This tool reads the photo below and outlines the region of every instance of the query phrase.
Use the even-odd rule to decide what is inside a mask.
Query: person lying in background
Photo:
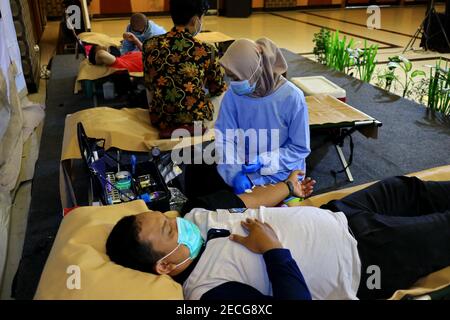
[[[167,33],[165,29],[147,18],[144,14],[140,13],[136,13],[131,16],[129,25],[128,25],[124,34],[123,35],[124,40],[122,43],[121,53],[123,54],[134,51],[142,51],[142,43],[151,38],[157,36]]]
[[[129,52],[123,55],[121,55],[119,50],[113,46],[108,48],[103,46],[93,45],[89,52],[88,58],[90,63],[94,65],[102,66],[106,66],[118,69],[125,69],[129,72],[143,72],[142,51],[137,51]]]
[[[234,186],[236,193],[240,194],[253,186],[265,185],[285,180],[293,170],[306,170],[305,160],[310,153],[310,136],[308,110],[303,92],[284,77],[288,67],[280,49],[270,39],[262,38],[255,42],[247,39],[241,39],[234,42],[228,49],[219,62],[225,68],[226,75],[230,80],[229,87],[222,101],[219,115],[215,125],[216,135],[216,149],[220,158],[217,170],[225,182],[230,186]],[[227,135],[231,129],[233,133],[239,130],[257,132],[254,136],[256,141],[251,141],[244,143],[236,137]],[[249,144],[255,146],[253,151]],[[229,152],[235,150],[236,154]],[[274,130],[277,134],[273,135]]]
[[[219,64],[219,56],[216,48],[193,38],[202,30],[203,18],[209,7],[207,0],[170,0],[170,11],[174,26],[167,34],[152,38],[146,41],[143,46],[145,84],[148,92],[149,110],[152,124],[160,129],[160,136],[170,138],[171,132],[177,128],[187,125],[193,127],[194,121],[213,121],[214,109],[211,99],[222,94],[226,89],[223,70]]]
[[[106,246],[107,254],[113,262],[138,271],[170,276],[183,285],[184,299],[248,299],[387,299],[397,290],[409,288],[420,278],[450,265],[450,182],[425,182],[413,177],[394,177],[382,181],[339,200],[332,201],[320,208],[308,207],[241,209],[219,210],[212,201],[212,208],[191,210],[184,218],[170,218],[159,212],[147,212],[134,216],[125,217],[115,225],[107,240]],[[220,206],[224,209],[247,206],[248,197],[257,197],[255,192],[243,198],[230,193],[230,207]],[[295,174],[291,178],[296,184],[296,196],[306,196]],[[259,188],[266,198],[285,196]]]

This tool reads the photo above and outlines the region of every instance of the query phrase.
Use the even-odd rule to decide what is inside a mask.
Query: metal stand
[[[351,172],[348,164],[346,160],[342,149],[339,145],[335,145],[335,148],[338,154],[339,158],[347,176],[349,182],[354,182],[354,179]]]
[[[351,135],[356,131],[356,127],[353,127],[349,129],[339,129],[339,135],[335,136],[331,138],[332,142],[334,145],[340,161],[342,165],[343,169],[337,172],[333,170],[331,172],[335,177],[337,174],[345,172],[349,182],[354,182],[353,176],[350,170],[350,167],[353,161],[354,145],[353,140]],[[342,148],[344,144],[344,140],[348,137],[350,140],[350,152],[349,161],[347,162]]]
[[[96,85],[95,81],[92,81],[93,91],[93,100],[94,108],[97,108],[98,106],[98,98],[97,94]]]
[[[436,11],[435,6],[435,0],[431,0],[429,9],[427,11],[426,15],[424,19],[413,36],[408,43],[403,52],[403,55],[407,51],[412,50],[415,42],[419,37],[420,33],[426,38],[424,49],[428,51],[428,41],[430,37],[430,29],[432,17],[435,17],[439,24],[441,31],[444,36],[447,45],[450,50],[450,42],[445,29]]]
[[[89,175],[89,179],[88,194],[88,205],[91,206],[93,205],[94,201],[94,186],[93,181],[91,175]]]

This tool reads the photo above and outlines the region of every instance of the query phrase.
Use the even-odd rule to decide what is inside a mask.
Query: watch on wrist
[[[285,181],[285,182],[288,187],[289,191],[289,197],[293,197],[294,195],[294,187],[293,183],[289,180]]]

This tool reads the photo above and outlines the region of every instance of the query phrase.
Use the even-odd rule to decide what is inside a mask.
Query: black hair
[[[207,12],[209,8],[209,4],[207,0],[170,0],[170,11],[172,19],[175,25],[187,25],[191,19],[195,16],[201,17],[203,15]]]
[[[116,58],[121,56],[121,54],[120,49],[114,46],[110,46],[108,52],[109,50],[109,53],[116,57]]]
[[[90,63],[94,65],[96,65],[97,64],[96,59],[97,48],[100,46],[96,45],[93,45],[90,50],[89,53],[88,58]],[[114,46],[110,46],[108,49],[108,52],[117,58],[118,57],[122,56],[121,55],[120,49]]]
[[[93,45],[90,50],[89,53],[88,58],[90,63],[94,65],[96,65],[96,50],[98,46],[99,45]]]
[[[106,252],[112,261],[122,266],[143,272],[156,273],[154,268],[157,261],[163,257],[163,254],[154,250],[151,243],[140,241],[139,235],[141,228],[135,215],[131,215],[123,218],[115,225],[108,238],[106,244]]]
[[[132,15],[130,19],[130,26],[133,32],[136,22],[140,21],[140,20],[146,23],[146,24],[145,28],[144,33],[148,26],[148,18],[142,13],[136,13]]]

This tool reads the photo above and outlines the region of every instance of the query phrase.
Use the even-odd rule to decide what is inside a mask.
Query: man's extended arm
[[[281,182],[273,185],[260,186],[253,188],[252,193],[245,193],[237,196],[244,202],[246,208],[259,208],[260,206],[273,207],[279,204],[289,196],[289,190],[285,182]],[[312,193],[316,182],[308,177],[302,181],[298,181],[298,176],[304,174],[300,171],[295,171],[287,178],[293,183],[295,196],[303,198],[309,197]]]

